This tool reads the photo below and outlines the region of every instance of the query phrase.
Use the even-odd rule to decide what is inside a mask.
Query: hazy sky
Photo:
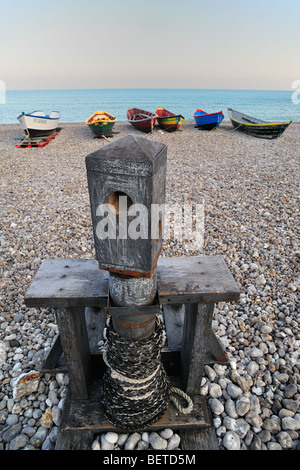
[[[4,81],[7,89],[98,88],[188,88],[291,89],[292,82],[300,78],[300,0],[110,0],[48,0],[0,0],[0,80]]]

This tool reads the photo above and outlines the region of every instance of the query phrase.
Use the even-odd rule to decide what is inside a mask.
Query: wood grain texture
[[[176,304],[206,302],[235,301],[239,298],[240,290],[228,269],[222,257],[218,255],[216,256],[174,257],[160,257],[157,266],[158,290],[161,305],[170,304]],[[28,307],[106,306],[108,293],[108,272],[99,270],[98,263],[95,259],[67,260],[43,260],[25,296],[25,302]]]
[[[25,296],[25,304],[29,307],[54,307],[93,306],[106,306],[108,293],[108,272],[99,270],[97,259],[82,259],[78,260],[72,259],[49,259],[43,260]]]
[[[215,256],[164,257],[159,258],[157,267],[158,277],[158,287],[159,297],[162,304],[210,302],[229,301],[237,301],[241,292],[227,267],[222,255]]]
[[[84,308],[80,307],[71,307],[69,308],[63,308],[58,310],[56,314],[58,326],[60,333],[60,339],[69,373],[70,385],[74,398],[88,398],[88,384],[90,373],[90,354]]]

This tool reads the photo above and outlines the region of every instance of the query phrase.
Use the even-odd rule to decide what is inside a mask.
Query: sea
[[[103,110],[112,114],[120,121],[126,121],[126,115],[127,109],[134,107],[154,112],[159,106],[177,114],[182,114],[186,120],[193,120],[193,114],[196,109],[200,108],[209,113],[223,110],[225,120],[229,120],[227,109],[229,107],[260,119],[267,120],[285,120],[300,121],[300,90],[282,91],[265,90],[191,89],[62,89],[60,90],[8,90],[2,94],[2,99],[0,103],[0,124],[18,123],[17,118],[21,112],[31,112],[35,110],[43,110],[47,114],[54,110],[59,111],[61,115],[61,122],[83,122],[96,111]]]

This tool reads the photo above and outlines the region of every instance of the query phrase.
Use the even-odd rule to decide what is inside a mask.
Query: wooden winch
[[[162,349],[162,361],[171,382],[179,386],[193,398],[194,406],[192,414],[181,416],[171,403],[162,417],[149,427],[153,430],[172,428],[180,432],[182,449],[216,449],[217,443],[206,401],[199,393],[205,364],[228,364],[227,356],[210,327],[215,303],[235,301],[239,299],[239,289],[221,256],[186,256],[170,258],[159,256],[162,249],[166,179],[167,149],[163,143],[130,134],[105,145],[86,157],[86,162],[96,259],[44,260],[25,296],[27,307],[55,307],[59,333],[41,368],[41,372],[69,372],[70,388],[56,445],[57,449],[89,449],[95,434],[111,430],[120,431],[104,417],[100,404],[100,391],[105,365],[99,344],[102,340],[107,316],[111,317],[115,331],[124,338],[134,341],[149,338],[155,327],[155,318],[160,312],[163,316],[167,341]],[[153,206],[160,210],[152,211]]]

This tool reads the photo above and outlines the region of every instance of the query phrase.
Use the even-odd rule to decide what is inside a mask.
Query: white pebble
[[[115,444],[118,440],[118,434],[114,432],[107,432],[105,435],[105,440],[111,444]]]

